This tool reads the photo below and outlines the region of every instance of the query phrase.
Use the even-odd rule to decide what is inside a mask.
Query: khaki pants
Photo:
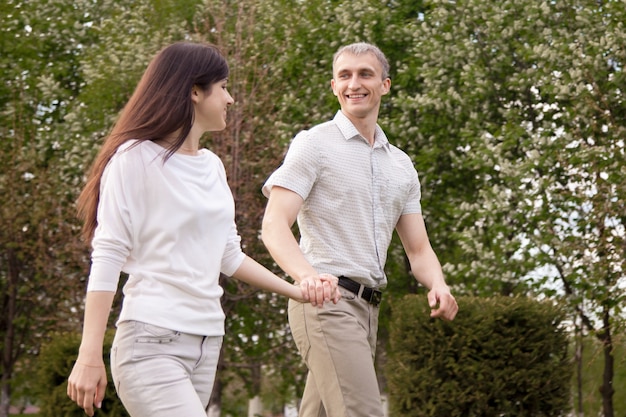
[[[329,303],[321,307],[314,307],[308,304],[289,300],[289,322],[296,345],[309,370],[299,413],[299,417],[383,417],[383,407],[374,367],[374,359],[377,335],[379,309],[341,287],[342,298],[337,305]]]
[[[170,417],[174,416],[195,417],[206,417],[208,405],[215,378],[218,359],[223,337],[207,337],[182,333],[135,321],[119,323],[111,351],[111,371],[116,390],[125,408],[132,417]]]

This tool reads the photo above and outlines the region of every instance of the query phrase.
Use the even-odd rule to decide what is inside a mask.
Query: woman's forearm
[[[87,293],[85,308],[83,329],[78,361],[82,362],[85,365],[96,365],[102,362],[103,344],[105,334],[108,320],[115,293],[107,291],[91,291]]]
[[[296,286],[277,276],[266,268],[251,258],[246,256],[240,267],[234,272],[233,277],[249,284],[257,288],[280,294],[299,301],[303,301],[301,290]]]

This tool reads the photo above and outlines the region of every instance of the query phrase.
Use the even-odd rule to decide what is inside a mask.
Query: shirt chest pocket
[[[401,213],[407,201],[409,195],[411,184],[407,179],[400,175],[398,177],[394,178],[387,177],[380,181],[379,188],[380,203],[382,207],[386,207],[386,211],[399,212]]]

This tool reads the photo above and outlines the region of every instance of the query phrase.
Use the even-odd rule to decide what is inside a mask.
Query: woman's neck
[[[176,151],[178,153],[185,155],[196,156],[199,152],[199,141],[192,141],[188,137]],[[175,140],[172,138],[165,138],[154,141],[154,142],[167,149],[171,149],[175,144]]]

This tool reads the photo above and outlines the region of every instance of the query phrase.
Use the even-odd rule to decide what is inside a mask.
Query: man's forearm
[[[318,275],[316,271],[305,258],[290,228],[266,223],[264,223],[262,234],[262,239],[271,256],[283,271],[293,278],[297,283],[305,278]]]
[[[418,282],[430,290],[434,287],[439,286],[447,286],[443,273],[441,265],[434,251],[430,248],[410,259],[411,271]]]

